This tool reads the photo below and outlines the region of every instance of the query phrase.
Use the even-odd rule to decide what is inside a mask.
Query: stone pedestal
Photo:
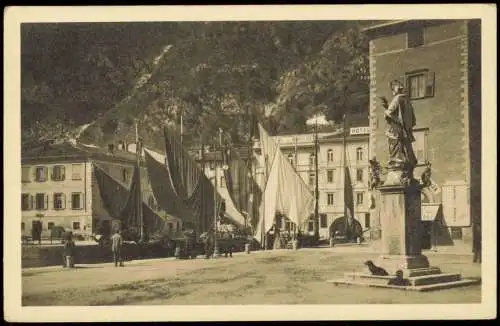
[[[409,276],[412,269],[422,269],[430,267],[427,257],[421,254],[420,231],[421,208],[420,185],[416,180],[412,180],[406,185],[399,182],[400,178],[395,178],[393,183],[386,184],[377,188],[380,192],[380,220],[382,232],[381,252],[381,256],[374,262],[376,266],[384,268],[389,274],[393,275],[398,270],[402,270],[405,276]],[[400,175],[394,172],[396,176]]]
[[[382,233],[380,256],[373,262],[376,267],[383,268],[389,275],[384,276],[372,275],[368,267],[364,267],[359,273],[349,273],[345,275],[344,279],[328,281],[335,284],[351,284],[422,291],[433,290],[473,284],[477,284],[478,280],[468,280],[462,279],[460,274],[454,273],[450,274],[442,273],[439,268],[430,266],[428,258],[421,253],[421,232],[420,228],[421,222],[421,195],[419,182],[413,179],[411,173],[402,169],[389,169],[386,182],[378,188],[380,195],[380,221]],[[396,271],[401,271],[400,276],[396,276]]]

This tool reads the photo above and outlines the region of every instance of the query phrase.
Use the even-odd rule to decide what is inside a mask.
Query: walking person
[[[122,258],[123,239],[121,235],[121,232],[118,228],[115,233],[111,238],[112,242],[112,248],[113,256],[115,267],[118,267],[118,263],[120,267],[124,266]]]

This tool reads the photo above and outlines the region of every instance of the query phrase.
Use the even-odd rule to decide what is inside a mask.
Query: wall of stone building
[[[481,161],[482,157],[481,148],[482,143],[481,138],[482,109],[481,94],[482,85],[481,82],[481,24],[480,20],[474,20],[469,22],[469,65],[469,103],[470,107],[469,114],[469,125],[471,165],[470,170],[470,191],[471,213],[472,221],[480,226],[482,218],[481,199]],[[481,228],[479,227],[473,235],[472,242],[476,238],[476,244],[481,242]]]
[[[435,74],[433,97],[415,100],[412,103],[415,109],[417,127],[428,128],[426,139],[427,156],[432,165],[432,179],[440,186],[447,184],[459,184],[460,190],[465,186],[466,196],[460,203],[459,211],[469,212],[470,172],[473,166],[477,170],[477,163],[472,163],[469,136],[472,129],[477,130],[477,122],[471,122],[470,115],[471,102],[470,93],[475,91],[470,89],[470,54],[471,48],[469,34],[470,24],[466,21],[458,21],[424,28],[424,45],[416,48],[406,48],[407,33],[402,29],[399,34],[377,38],[370,41],[370,138],[370,156],[376,155],[377,159],[384,164],[388,157],[387,141],[385,135],[385,122],[379,98],[381,96],[391,99],[389,82],[394,79],[404,79],[405,74],[416,70],[425,69]],[[471,243],[470,216],[463,216],[463,223],[454,226],[462,228],[462,240],[452,240],[458,246]],[[450,208],[444,208],[444,221],[451,225],[449,213]],[[374,215],[373,225],[380,224]],[[450,225],[444,229],[451,233]]]

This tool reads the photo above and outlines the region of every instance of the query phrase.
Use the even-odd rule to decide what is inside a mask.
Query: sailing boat
[[[342,144],[343,148],[342,159],[342,165],[344,172],[344,209],[343,216],[335,220],[330,227],[330,236],[334,243],[343,243],[356,242],[356,240],[362,236],[362,225],[355,219],[354,200],[351,176],[349,166],[347,159],[346,136],[347,136],[346,115],[343,116],[343,128],[342,135],[343,133]]]

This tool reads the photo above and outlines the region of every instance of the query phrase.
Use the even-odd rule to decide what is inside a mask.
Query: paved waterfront
[[[481,299],[481,285],[425,293],[411,293],[404,291],[331,285],[326,280],[341,277],[344,273],[358,270],[364,260],[376,258],[375,254],[367,248],[322,248],[318,249],[284,250],[235,254],[233,258],[180,260],[170,258],[129,262],[124,268],[116,268],[111,264],[82,265],[73,270],[51,267],[24,269],[22,278],[23,294],[22,303],[26,306],[71,305],[120,305],[251,304],[350,304],[354,303],[375,304],[391,303],[398,304],[419,303],[479,303]],[[440,267],[443,272],[460,272],[465,277],[481,277],[480,265],[472,264],[470,255],[428,254],[431,264]]]

